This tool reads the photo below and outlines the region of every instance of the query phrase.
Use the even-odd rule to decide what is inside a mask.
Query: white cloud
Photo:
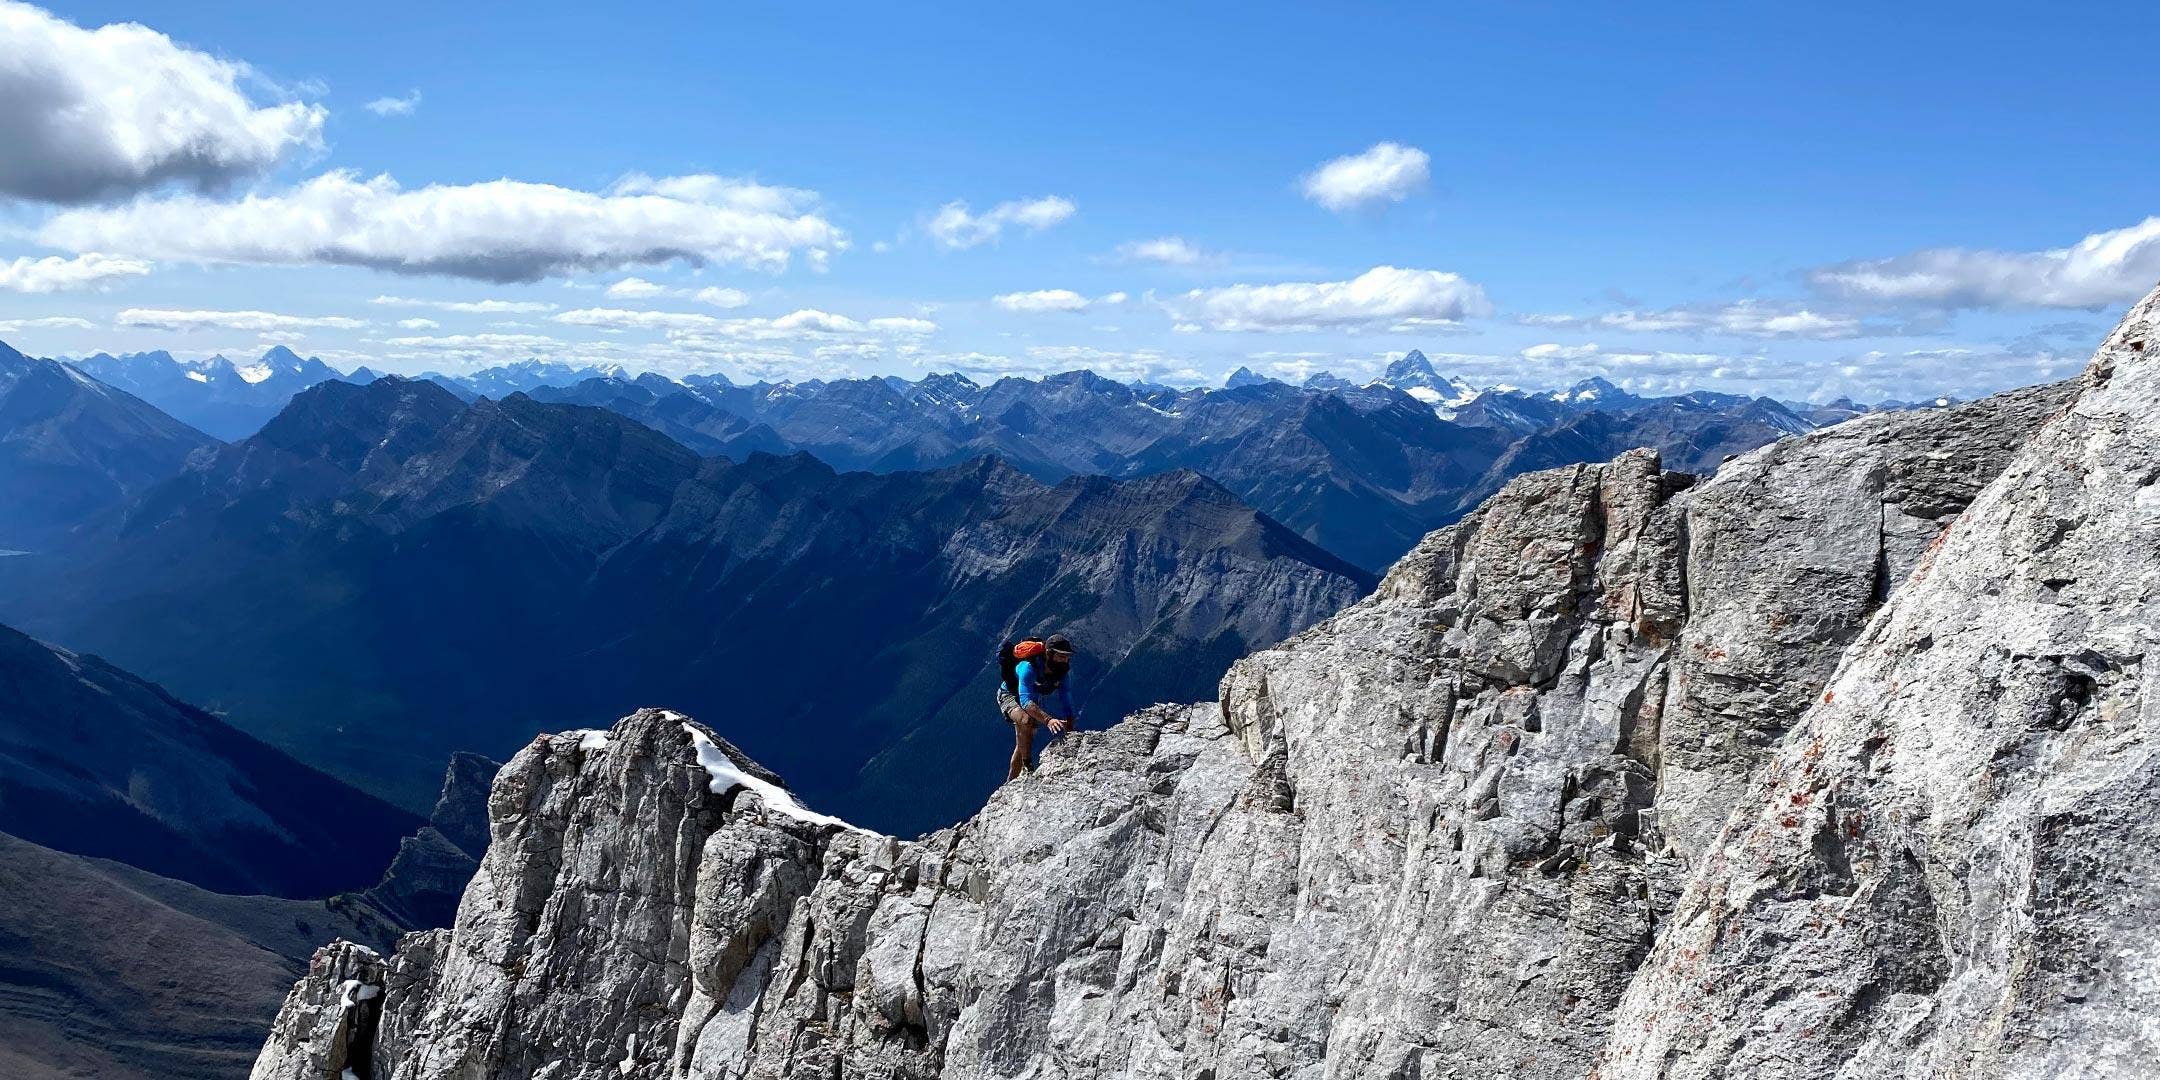
[[[178,182],[211,189],[264,171],[295,150],[318,147],[327,111],[319,105],[294,102],[257,106],[240,88],[241,82],[259,79],[246,65],[190,49],[141,24],[112,24],[88,31],[25,3],[0,0],[0,148],[0,192],[53,203],[79,203]]]
[[[1271,375],[1288,382],[1299,383],[1322,371],[1330,370],[1324,358],[1318,355],[1298,355],[1293,357],[1260,361],[1264,370]]]
[[[383,97],[365,103],[364,108],[379,117],[404,116],[411,115],[418,107],[422,100],[421,90],[413,89],[407,95],[400,97]]]
[[[1379,142],[1362,153],[1330,160],[1303,178],[1301,184],[1304,194],[1317,204],[1336,212],[1355,210],[1390,202],[1401,202],[1429,181],[1429,156],[1424,151],[1392,142]]]
[[[644,279],[632,276],[611,284],[604,292],[609,298],[645,298],[664,295],[670,291],[665,287]]]
[[[750,318],[726,320],[723,331],[729,336],[758,340],[776,340],[870,333],[902,335],[923,335],[936,331],[936,324],[927,320],[905,317],[883,317],[862,321],[813,309],[804,309],[774,318]]]
[[[396,347],[443,349],[466,351],[512,351],[559,348],[567,344],[557,339],[542,335],[504,334],[482,334],[395,337],[386,339],[385,343]]]
[[[380,305],[429,308],[438,310],[462,313],[493,314],[529,314],[555,310],[558,305],[547,302],[488,299],[477,301],[449,301],[382,295],[371,298],[370,303]]]
[[[605,308],[590,308],[563,312],[552,317],[558,323],[607,329],[661,330],[673,341],[697,346],[722,339],[730,341],[827,341],[838,338],[871,337],[916,337],[936,332],[937,323],[912,317],[885,317],[862,320],[810,308],[775,317],[723,318],[700,313],[646,311]]]
[[[561,312],[552,317],[555,322],[571,325],[617,329],[684,330],[708,329],[719,326],[723,321],[713,316],[702,314],[599,308],[588,308]]]
[[[1084,312],[1090,305],[1090,301],[1079,293],[1065,289],[1051,289],[1003,294],[993,297],[993,303],[1008,311],[1033,313],[1054,312]]]
[[[1120,261],[1150,263],[1167,266],[1189,267],[1222,262],[1222,256],[1218,253],[1206,250],[1178,236],[1167,236],[1121,244],[1115,251]]]
[[[426,318],[410,318],[397,321],[396,325],[401,328],[411,330],[427,330],[438,329],[440,324],[434,320]]]
[[[627,277],[606,287],[605,294],[611,298],[622,299],[647,299],[659,297],[677,297],[691,299],[720,308],[734,308],[748,305],[749,296],[740,290],[730,288],[711,286],[695,289],[668,287],[637,277]]]
[[[1570,346],[1553,343],[1545,343],[1524,348],[1520,354],[1524,359],[1536,361],[1545,360],[1572,360],[1583,359],[1598,355],[1600,351],[1596,344],[1587,344]]]
[[[1128,382],[1150,382],[1189,386],[1209,382],[1209,378],[1187,359],[1148,349],[1128,350],[1108,350],[1087,346],[1034,346],[1025,350],[1030,359],[1049,368],[1051,373],[1083,367],[1110,378]]]
[[[1077,209],[1073,202],[1058,196],[1048,196],[1040,198],[1002,202],[980,215],[972,213],[964,199],[944,204],[925,224],[925,229],[938,244],[949,249],[963,249],[997,241],[1008,226],[1038,232],[1061,223],[1073,216]]]
[[[1465,318],[1487,316],[1493,309],[1481,287],[1453,273],[1381,266],[1348,281],[1242,285],[1195,290],[1163,300],[1162,305],[1178,322],[1176,330],[1263,331],[1277,332],[1334,328],[1362,328],[1404,324],[1406,320],[1425,320],[1425,326],[1453,324]]]
[[[46,244],[76,251],[114,251],[156,259],[270,265],[340,264],[408,274],[444,274],[497,282],[530,282],[554,275],[683,261],[694,264],[725,263],[778,272],[799,256],[818,266],[848,245],[844,232],[816,214],[804,192],[718,177],[629,178],[602,193],[511,180],[405,189],[387,175],[367,179],[341,170],[315,177],[291,189],[223,203],[192,195],[139,201],[119,208],[62,211],[37,233]]]
[[[736,308],[749,304],[749,297],[743,291],[731,288],[708,286],[696,290],[690,294],[690,298],[719,308]]]
[[[69,329],[90,330],[95,329],[95,325],[86,319],[70,316],[48,316],[43,317],[20,319],[0,319],[0,332],[12,333],[25,329]]]
[[[366,320],[340,316],[298,316],[251,310],[186,310],[129,308],[115,315],[115,325],[127,327],[185,331],[208,329],[223,329],[249,331],[285,331],[310,328],[352,329],[367,326]]]
[[[1078,313],[1095,308],[1125,304],[1130,298],[1129,294],[1120,290],[1091,299],[1071,289],[1050,289],[1002,294],[992,297],[992,303],[1008,311],[1028,313],[1046,313],[1055,312]]]
[[[1929,249],[1891,258],[1850,262],[1816,269],[1808,275],[1811,285],[1829,294],[1871,301],[1959,308],[2095,308],[2138,300],[2160,279],[2160,217],[2150,217],[2134,225],[2089,235],[2070,247],[2028,252],[2009,252],[1955,248]]]
[[[70,258],[51,256],[41,258],[19,257],[10,263],[0,262],[0,290],[38,294],[80,289],[104,284],[113,278],[148,274],[153,265],[145,260],[113,257],[91,252]]]
[[[1889,335],[1907,332],[1897,325],[1867,323],[1854,314],[1814,309],[1805,305],[1781,301],[1744,300],[1725,304],[1687,305],[1651,310],[1627,310],[1587,316],[1544,314],[1524,316],[1520,321],[1528,325],[1565,328],[1602,329],[1639,333],[1717,334],[1742,337],[1835,340],[1867,335]]]

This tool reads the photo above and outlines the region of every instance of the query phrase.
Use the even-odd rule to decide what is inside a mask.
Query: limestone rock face
[[[1689,617],[1672,662],[1674,674],[1661,728],[1659,820],[1666,835],[1691,863],[1714,838],[1747,777],[1822,691],[1845,649],[1956,516],[1998,475],[2025,437],[2068,406],[2075,382],[2021,389],[1953,409],[1860,417],[1802,439],[1776,443],[1727,464],[1689,497],[1686,563]]]
[[[1776,747],[1707,849],[1650,961],[1624,997],[1601,1076],[1747,1076],[2106,1077],[2150,1074],[2160,1059],[2160,860],[2160,664],[2160,484],[2160,362],[2160,293],[2138,305],[2097,354],[2074,405],[2045,426],[1939,541],[1850,649],[1812,710]]]
[[[1699,486],[1646,452],[1518,477],[1464,521],[1427,537],[1362,603],[1229,671],[1219,703],[1156,707],[1052,745],[1038,772],[1000,789],[968,823],[906,842],[817,816],[706,726],[648,709],[600,732],[538,738],[495,779],[488,851],[450,930],[413,935],[380,967],[345,974],[335,945],[295,991],[256,1071],[257,1080],[325,1077],[341,1033],[373,1029],[365,1075],[379,1080],[673,1078],[1295,1078],[2113,1075],[2156,1056],[2153,843],[2160,840],[2160,732],[2143,655],[2160,620],[2160,445],[2144,424],[2160,407],[2160,369],[2142,358],[2150,301],[2107,346],[2082,386],[2030,390],[1955,409],[1877,417],[1758,450]],[[332,979],[382,986],[379,1014],[330,1017]]]

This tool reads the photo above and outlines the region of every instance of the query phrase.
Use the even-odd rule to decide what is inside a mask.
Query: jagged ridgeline
[[[1462,522],[1428,536],[1364,602],[1229,671],[1219,704],[1157,708],[1052,747],[1039,774],[1002,788],[971,821],[909,842],[820,822],[704,725],[657,709],[633,713],[609,733],[543,737],[506,766],[492,790],[492,843],[451,928],[407,937],[391,958],[333,944],[293,991],[255,1069],[256,1080],[669,1077],[1344,1077],[2024,1077],[2145,1075],[2160,1056],[2160,879],[2160,690],[2145,660],[2160,629],[2160,361],[2150,357],[2159,299],[2147,298],[2103,346],[2083,379],[1943,411],[1870,417],[1753,452],[1696,485],[1646,452],[1518,477]]]

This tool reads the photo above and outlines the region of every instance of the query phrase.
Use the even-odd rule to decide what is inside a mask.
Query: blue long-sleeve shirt
[[[1069,720],[1075,717],[1069,693],[1070,676],[1051,693],[1056,703],[1056,708],[1052,708],[1042,700],[1042,692],[1036,685],[1037,666],[1033,660],[1021,660],[1016,667],[1019,700],[1023,707],[1030,705],[1042,705],[1051,715]]]

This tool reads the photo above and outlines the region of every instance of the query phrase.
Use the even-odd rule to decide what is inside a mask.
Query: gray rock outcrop
[[[476,754],[461,751],[453,755],[446,769],[442,791],[426,825],[402,841],[382,880],[363,896],[404,927],[424,928],[448,926],[488,844],[488,800],[491,783],[501,764]]]
[[[1873,417],[1742,456],[1699,486],[1646,451],[1517,478],[1461,523],[1430,535],[1360,604],[1231,668],[1219,704],[1157,707],[1052,746],[1039,772],[999,790],[975,819],[909,842],[817,817],[712,730],[665,710],[640,710],[609,732],[543,736],[505,765],[491,793],[491,843],[451,930],[409,936],[378,971],[337,945],[296,988],[256,1067],[256,1080],[314,1080],[362,1058],[376,1080],[814,1077],[1207,1078],[2102,1076],[2160,1058],[2151,845],[2160,838],[2160,722],[2143,656],[2160,622],[2159,364],[2144,356],[2159,300],[2136,308],[2078,385],[2035,389],[1949,410]]]
[[[1849,650],[1814,706],[1748,783],[1618,1011],[1605,1077],[2108,1077],[2150,1075],[2160,1066],[2160,861],[2160,669],[2147,662],[2160,643],[2160,370],[2160,292],[2136,306],[2095,357],[2076,402],[2043,429],[1918,562],[1910,577]]]

